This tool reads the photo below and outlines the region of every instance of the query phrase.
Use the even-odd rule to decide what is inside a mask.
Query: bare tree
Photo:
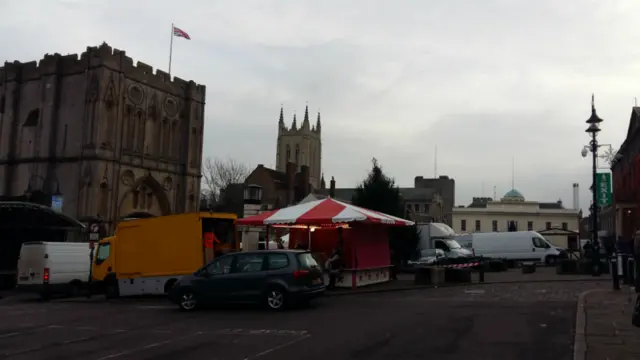
[[[605,160],[609,167],[611,167],[612,166],[616,156],[617,152],[618,151],[612,148],[614,147],[608,147],[600,156],[601,158]]]
[[[217,199],[222,191],[223,191],[231,184],[244,182],[250,172],[249,167],[245,164],[231,158],[224,159],[207,157],[203,163],[203,195],[209,198],[214,197]]]

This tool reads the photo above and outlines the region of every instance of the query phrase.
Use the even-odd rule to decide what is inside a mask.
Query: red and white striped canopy
[[[281,209],[267,212],[238,220],[238,225],[252,225],[256,226],[261,225],[317,225],[343,223],[357,222],[386,224],[392,226],[412,226],[414,222],[371,210],[364,209],[353,205],[341,202],[331,198],[326,198],[305,203]]]

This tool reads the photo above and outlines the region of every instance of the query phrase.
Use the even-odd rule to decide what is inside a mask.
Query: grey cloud
[[[172,21],[191,35],[193,40],[174,39],[173,74],[208,85],[204,154],[210,156],[233,156],[251,165],[275,162],[275,140],[280,103],[284,104],[289,123],[294,110],[301,116],[307,101],[312,112],[320,108],[323,115],[323,164],[325,175],[335,176],[339,186],[352,186],[364,176],[374,155],[402,186],[411,186],[414,175],[432,176],[434,144],[438,143],[438,172],[457,178],[458,203],[465,203],[483,192],[491,195],[494,184],[502,195],[511,185],[511,157],[516,158],[516,186],[527,198],[552,201],[559,197],[570,203],[572,181],[581,183],[583,205],[588,205],[589,163],[578,154],[587,139],[584,121],[589,115],[589,95],[595,91],[599,114],[605,119],[600,139],[617,147],[624,138],[634,96],[638,96],[636,80],[640,72],[635,62],[640,50],[632,44],[640,35],[635,16],[640,5],[627,0],[611,4],[578,0],[523,2],[505,0],[391,1],[368,0],[307,2],[291,1],[190,1],[187,5],[165,0],[128,2],[26,1],[1,4],[5,20],[0,26],[0,60],[35,60],[48,52],[73,53],[105,41],[128,52],[133,58],[163,69],[167,68],[170,25]]]

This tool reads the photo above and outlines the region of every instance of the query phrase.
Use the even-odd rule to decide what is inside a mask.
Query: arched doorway
[[[122,197],[118,209],[118,219],[131,214],[149,214],[147,217],[167,215],[171,213],[171,207],[163,186],[155,179],[151,176],[146,176],[138,179],[131,188]]]

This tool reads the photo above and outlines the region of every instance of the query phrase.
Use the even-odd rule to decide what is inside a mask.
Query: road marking
[[[94,337],[92,336],[87,336],[83,337],[69,340],[63,342],[63,344],[69,344],[83,341],[88,340]]]
[[[245,359],[244,360],[252,359],[264,356],[275,351],[282,349],[295,343],[299,342],[308,338],[312,336],[310,335],[306,335],[302,336],[292,340],[276,346],[263,351],[250,357],[245,357]]]
[[[6,313],[6,312],[2,314],[4,315],[15,316],[24,315],[28,315],[38,313],[46,312],[48,310],[42,309],[38,310],[19,310]]]
[[[303,336],[309,333],[305,330],[288,330],[266,329],[223,329],[221,330],[215,331],[212,333],[219,335],[240,335],[271,336],[275,335],[280,336]]]
[[[4,334],[0,335],[0,338],[6,338],[17,335],[22,334],[19,332],[14,332],[16,333],[12,333]]]
[[[177,308],[175,306],[167,305],[156,305],[154,306],[150,305],[148,306],[137,306],[138,309],[173,309]]]
[[[160,342],[150,344],[142,347],[124,351],[122,352],[116,353],[99,358],[98,360],[104,360],[118,357],[131,354],[137,352],[164,345],[176,341],[181,340],[192,337],[202,334],[202,332],[198,332],[193,334],[192,334],[167,340]]]
[[[98,328],[94,327],[76,327],[77,330],[92,330],[90,331],[98,330]]]
[[[87,336],[73,339],[51,344],[43,344],[33,347],[19,350],[11,352],[4,352],[4,356],[8,357],[22,354],[41,350],[45,348],[50,346],[71,344],[88,340],[94,339],[97,337],[95,336]],[[114,334],[116,332],[109,332],[111,333],[102,334],[102,336],[106,336]]]
[[[479,290],[464,290],[465,293],[474,295],[477,294],[485,294],[485,290],[481,289],[477,289]]]

